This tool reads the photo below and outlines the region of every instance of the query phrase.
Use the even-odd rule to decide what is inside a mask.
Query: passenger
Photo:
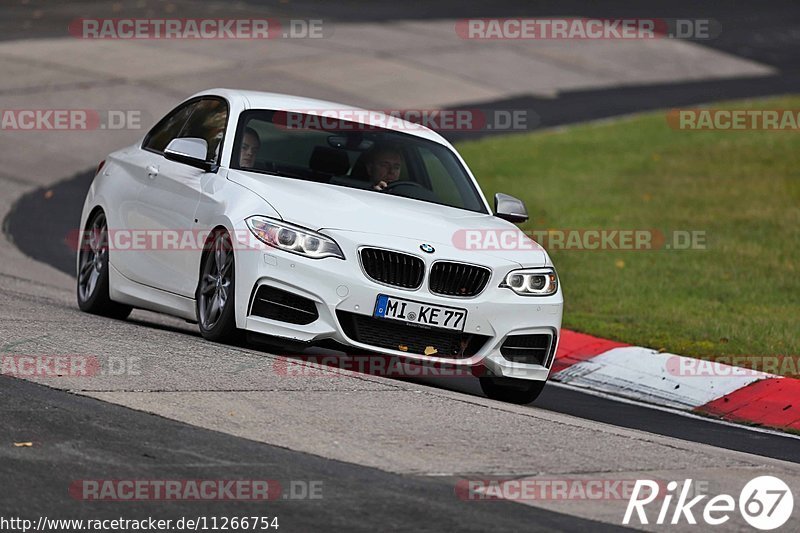
[[[241,147],[239,161],[240,168],[254,168],[257,154],[258,154],[261,144],[259,135],[255,130],[247,126],[244,131]]]

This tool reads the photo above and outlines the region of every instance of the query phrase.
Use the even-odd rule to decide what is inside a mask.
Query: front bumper
[[[509,289],[498,287],[508,271],[519,268],[523,265],[483,255],[479,257],[439,244],[435,256],[418,253],[418,240],[391,237],[391,246],[377,243],[387,239],[380,236],[341,231],[327,233],[335,238],[347,259],[328,258],[315,260],[267,247],[252,247],[252,240],[243,239],[237,248],[236,273],[236,318],[238,327],[253,332],[305,343],[312,343],[329,340],[369,352],[396,356],[418,361],[463,366],[483,366],[489,375],[532,380],[546,380],[555,354],[562,320],[563,299],[560,287],[556,294],[546,297],[521,297]],[[379,294],[420,301],[428,304],[462,308],[468,310],[463,333],[487,337],[485,341],[474,354],[458,357],[441,354],[427,355],[364,344],[348,336],[336,311],[371,317]],[[365,245],[389,248],[418,256],[426,262],[426,270],[434,260],[445,259],[483,264],[492,268],[492,275],[485,290],[477,296],[469,298],[447,297],[431,293],[427,286],[427,275],[420,289],[407,290],[378,283],[367,277],[362,271],[356,249]],[[266,285],[304,297],[314,302],[319,318],[308,324],[301,325],[250,315],[253,296],[260,285]],[[509,335],[552,335],[550,352],[541,364],[528,364],[513,361],[501,354],[501,347]]]

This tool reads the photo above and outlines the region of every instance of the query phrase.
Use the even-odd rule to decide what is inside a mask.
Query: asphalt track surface
[[[536,407],[601,422],[765,456],[800,463],[800,441],[780,435],[754,432],[740,427],[720,424],[636,405],[614,401],[555,386],[547,386],[545,393],[535,402]],[[88,171],[51,187],[34,191],[21,198],[5,221],[5,231],[12,236],[23,252],[37,260],[47,263],[70,275],[74,275],[74,254],[69,236],[63,228],[78,228],[82,203],[93,177],[93,172]],[[475,394],[481,394],[473,384],[463,383],[456,389]],[[446,379],[440,386],[451,387]]]
[[[427,531],[466,531],[513,530],[523,523],[529,531],[578,530],[609,531],[618,529],[601,523],[503,501],[472,503],[457,500],[451,480],[403,476],[258,443],[127,409],[89,398],[63,393],[46,387],[1,376],[0,381],[0,409],[4,433],[29,435],[35,444],[60,442],[59,448],[0,448],[0,474],[3,480],[3,496],[0,500],[0,516],[111,519],[115,518],[140,519],[152,516],[162,519],[234,516],[277,516],[282,531],[338,530],[358,531],[404,530]],[[107,479],[171,479],[274,480],[281,489],[280,496],[268,502],[142,502],[79,502],[64,490],[75,480],[95,479],[98,471]],[[322,498],[308,500],[303,485],[292,486],[290,481],[307,481],[317,487]]]
[[[611,530],[604,524],[514,503],[490,502],[491,507],[460,502],[454,498],[452,480],[404,476],[250,441],[7,377],[0,377],[0,411],[3,436],[32,435],[35,442],[63,442],[57,449],[0,448],[0,470],[4,485],[0,515],[111,518],[123,514],[127,518],[157,514],[159,518],[201,515],[253,515],[254,503],[218,502],[210,505],[145,503],[118,505],[82,503],[78,507],[63,489],[73,480],[102,471],[104,478],[252,478],[324,480],[325,500],[271,502],[264,508],[291,531],[325,528],[355,530],[407,529],[422,530],[514,530],[521,524],[531,530]],[[707,17],[719,20],[727,31],[706,45],[777,67],[780,74],[765,78],[645,86],[563,93],[553,100],[523,96],[502,101],[473,103],[481,109],[530,109],[539,119],[537,126],[545,127],[615,116],[639,111],[720,100],[797,92],[800,87],[800,58],[796,28],[800,22],[800,12],[793,3],[776,2],[754,8],[752,4],[728,2],[722,14],[714,6],[699,7],[693,2],[661,2],[642,8],[619,3],[595,7],[569,2],[539,3],[534,9],[525,2],[461,2],[384,4],[372,3],[367,11],[360,2],[330,3],[294,2],[289,6],[264,6],[278,16],[322,16],[336,19],[377,21],[398,18],[563,15],[567,13],[601,17],[624,16]],[[549,386],[535,406],[541,409],[739,451],[800,463],[800,447],[795,439],[728,426]],[[92,176],[87,172],[22,197],[3,224],[4,231],[30,256],[72,275],[75,256],[65,240],[65,228],[77,228],[83,198]],[[11,39],[62,35],[65,20],[72,20],[82,7],[64,10],[64,19],[53,18],[29,29],[15,23],[16,6],[9,6],[0,24],[0,38]],[[475,395],[474,384],[460,388]],[[47,189],[58,202],[46,200]]]

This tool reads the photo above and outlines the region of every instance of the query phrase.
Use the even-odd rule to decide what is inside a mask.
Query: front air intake
[[[485,344],[490,337],[486,336],[436,328],[425,328],[415,325],[338,310],[336,314],[346,336],[354,341],[379,348],[444,358],[464,359],[475,355]]]
[[[546,333],[541,334],[511,335],[505,339],[500,349],[501,355],[507,360],[518,363],[527,364],[535,364],[545,366],[549,364],[549,356],[554,343],[554,337]]]
[[[280,289],[262,284],[258,289],[254,297],[250,312],[251,315],[288,323],[304,325],[315,321],[319,316],[315,303],[311,300],[302,296]]]

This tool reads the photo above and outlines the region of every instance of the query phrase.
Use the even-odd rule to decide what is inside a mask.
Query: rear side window
[[[224,100],[216,98],[203,98],[188,102],[177,108],[161,120],[148,134],[143,143],[142,148],[153,152],[162,153],[171,141],[176,138],[196,137],[206,140],[208,147],[207,160],[218,162],[221,145],[228,116],[228,106]]]
[[[228,112],[227,105],[224,101],[216,99],[204,99],[195,103],[191,114],[185,124],[179,135],[182,138],[188,137],[201,138],[207,141],[208,147],[207,160],[217,162],[219,158],[218,149],[221,145],[227,121]]]
[[[190,117],[196,102],[191,102],[181,106],[174,110],[153,127],[146,137],[142,146],[143,149],[153,151],[158,153],[162,153],[170,141],[178,137],[188,118]]]

